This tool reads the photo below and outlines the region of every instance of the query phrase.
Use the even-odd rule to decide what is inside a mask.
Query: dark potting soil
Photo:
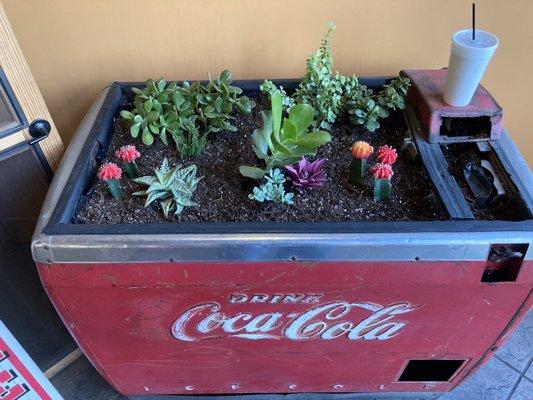
[[[327,182],[325,186],[300,193],[292,187],[289,182],[285,183],[286,190],[294,192],[294,205],[275,204],[270,202],[260,203],[249,199],[248,195],[259,182],[241,176],[238,168],[242,165],[262,165],[253,152],[251,144],[253,130],[261,126],[260,111],[265,108],[265,98],[256,99],[257,105],[250,116],[235,115],[238,132],[212,134],[203,153],[194,158],[180,159],[173,148],[156,139],[153,145],[147,147],[131,137],[127,122],[117,118],[113,137],[105,160],[119,163],[114,154],[120,146],[134,143],[142,154],[137,162],[141,175],[153,175],[153,169],[159,167],[164,157],[168,158],[171,166],[197,164],[199,176],[203,176],[194,195],[194,201],[198,203],[198,207],[188,208],[171,220],[165,218],[159,205],[155,203],[148,207],[144,207],[145,198],[130,195],[144,187],[123,178],[124,199],[120,201],[114,200],[108,191],[105,183],[97,181],[78,207],[76,222],[98,224],[121,223],[263,221],[288,221],[392,221],[443,220],[447,218],[420,162],[410,158],[409,154],[400,150],[407,128],[401,112],[393,113],[376,132],[370,133],[346,120],[340,120],[331,129],[332,141],[319,149],[317,156],[326,159]],[[361,188],[355,188],[348,182],[348,172],[351,159],[349,147],[356,140],[366,140],[376,149],[381,145],[388,144],[398,149],[399,157],[393,166],[395,174],[392,179],[393,193],[390,201],[378,203],[373,200],[373,179],[369,172]],[[376,161],[371,157],[369,165]]]
[[[495,202],[483,208],[479,206],[464,176],[464,167],[471,161],[479,165],[482,159],[481,153],[475,143],[458,143],[442,145],[442,149],[448,164],[448,170],[455,179],[467,203],[474,215],[476,219],[487,220],[504,220],[511,221],[524,220],[523,216],[510,195],[511,191],[509,187],[506,187],[505,180],[500,179],[507,195]]]

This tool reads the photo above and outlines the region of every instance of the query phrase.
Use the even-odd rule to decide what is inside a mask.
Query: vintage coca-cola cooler
[[[71,334],[102,376],[121,393],[130,395],[153,394],[215,394],[331,392],[440,392],[452,389],[485,362],[512,331],[530,307],[533,278],[533,180],[526,164],[505,131],[499,132],[498,121],[478,115],[498,130],[484,137],[465,138],[442,134],[442,140],[428,140],[424,119],[432,105],[424,101],[424,78],[407,71],[414,83],[406,112],[409,145],[416,149],[448,215],[448,221],[402,222],[154,224],[124,225],[79,224],[71,218],[95,176],[95,169],[107,150],[116,116],[132,84],[115,83],[103,90],[76,132],[49,191],[33,241],[33,253],[43,284]],[[522,217],[516,221],[475,219],[452,176],[447,172],[440,149],[444,141],[474,141],[485,152],[505,189],[504,195]],[[250,95],[257,92],[258,82],[239,82]],[[467,114],[443,116],[443,125],[450,124],[444,118],[469,118]],[[379,78],[366,81],[370,85],[384,81]]]

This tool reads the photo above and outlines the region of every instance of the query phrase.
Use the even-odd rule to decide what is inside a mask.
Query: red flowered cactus
[[[122,171],[120,167],[114,163],[108,162],[101,165],[99,169],[97,174],[98,178],[106,182],[111,193],[116,200],[120,200],[123,195],[123,191],[119,181],[122,175]]]
[[[374,177],[374,199],[377,201],[381,201],[389,199],[391,195],[392,186],[391,183],[391,179],[394,174],[392,167],[388,164],[382,163],[378,163],[371,167],[370,171]]]
[[[354,143],[353,143],[350,149],[352,156],[356,159],[363,160],[361,159],[366,159],[371,156],[374,150],[372,146],[368,143],[364,141],[358,141]]]
[[[99,169],[97,174],[98,178],[105,181],[112,180],[117,180],[121,179],[122,174],[122,170],[119,166],[114,163],[110,162],[109,162],[102,164]]]
[[[390,180],[394,173],[392,168],[391,165],[384,163],[378,163],[371,167],[370,171],[373,175],[375,179],[386,179]]]
[[[396,161],[398,156],[397,152],[393,147],[388,145],[384,145],[384,146],[379,147],[376,153],[376,158],[379,163],[392,165]]]
[[[126,163],[130,163],[135,161],[135,160],[141,156],[141,154],[136,148],[134,145],[127,145],[123,146],[115,152],[116,157],[120,159],[122,161]]]
[[[134,179],[139,176],[139,171],[135,162],[135,160],[141,156],[141,154],[134,145],[127,145],[123,146],[115,152],[116,157],[120,159],[123,163],[123,167],[127,174],[129,178]]]
[[[350,146],[350,151],[353,159],[350,165],[350,171],[349,180],[351,184],[355,186],[359,186],[363,179],[364,175],[366,171],[366,162],[367,158],[371,156],[374,150],[372,146],[368,143],[364,141],[357,141]]]

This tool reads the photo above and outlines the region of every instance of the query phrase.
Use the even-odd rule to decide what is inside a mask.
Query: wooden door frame
[[[0,65],[19,104],[23,111],[27,121],[31,122],[37,119],[44,119],[50,122],[52,129],[48,137],[38,144],[42,150],[52,170],[56,170],[64,150],[63,144],[41,93],[27,63],[10,24],[1,1],[0,2]],[[0,139],[0,151],[8,149],[31,139],[27,126],[26,128]]]

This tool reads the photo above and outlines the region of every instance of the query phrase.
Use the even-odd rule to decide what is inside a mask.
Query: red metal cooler
[[[469,219],[431,222],[309,223],[278,224],[270,223],[103,225],[73,224],[72,216],[99,159],[106,151],[113,122],[129,84],[115,84],[105,89],[84,119],[70,145],[44,205],[32,246],[41,279],[59,314],[85,354],[106,380],[123,394],[215,394],[326,392],[440,392],[452,389],[487,360],[530,308],[533,279],[533,223],[531,213],[533,182],[528,168],[505,131],[492,143],[513,184],[519,189],[522,204],[528,213],[523,221],[478,221]]]

